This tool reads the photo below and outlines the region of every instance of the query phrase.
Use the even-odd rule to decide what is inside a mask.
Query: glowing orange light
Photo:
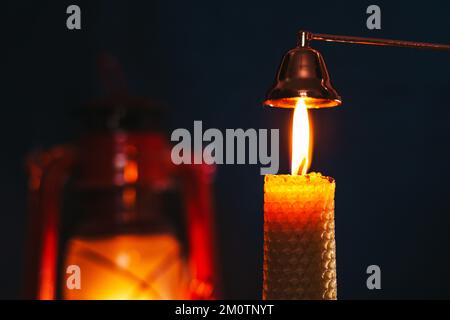
[[[65,265],[79,265],[81,272],[81,289],[70,290],[65,284],[63,288],[63,298],[70,300],[135,300],[142,299],[146,300],[161,299],[184,299],[188,297],[189,282],[190,278],[187,264],[182,254],[182,247],[174,235],[161,233],[152,235],[125,235],[107,236],[95,238],[77,237],[70,240]]]
[[[125,166],[124,171],[124,179],[126,183],[134,183],[137,181],[138,177],[138,166],[136,162],[137,161],[128,161]]]
[[[299,99],[294,110],[292,134],[292,149],[291,172],[292,175],[306,174],[311,162],[311,155],[312,145],[310,131],[310,127],[307,107],[305,103],[304,99]]]

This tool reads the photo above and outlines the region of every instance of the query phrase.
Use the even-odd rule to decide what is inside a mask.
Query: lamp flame
[[[311,141],[309,117],[307,107],[304,99],[299,99],[294,110],[292,132],[292,149],[291,172],[292,175],[306,174],[310,166],[311,160],[312,143]]]

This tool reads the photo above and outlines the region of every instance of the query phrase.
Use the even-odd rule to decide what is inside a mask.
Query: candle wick
[[[299,166],[298,166],[296,171],[291,174],[295,175],[301,175],[306,164],[306,160],[307,159],[303,158]]]

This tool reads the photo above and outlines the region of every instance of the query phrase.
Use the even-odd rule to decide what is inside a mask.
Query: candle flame
[[[310,127],[307,107],[304,99],[299,99],[294,110],[292,132],[292,149],[291,172],[292,175],[306,174],[311,162],[311,154],[312,146],[310,134]]]

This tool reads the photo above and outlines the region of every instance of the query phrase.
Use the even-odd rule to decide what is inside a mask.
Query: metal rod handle
[[[299,45],[303,46],[307,46],[309,41],[314,40],[318,40],[328,42],[346,43],[366,45],[385,46],[404,47],[420,49],[430,49],[437,50],[450,51],[450,45],[445,44],[441,44],[421,42],[407,41],[376,38],[370,38],[351,36],[334,35],[328,34],[323,34],[313,33],[305,31],[299,31]]]

